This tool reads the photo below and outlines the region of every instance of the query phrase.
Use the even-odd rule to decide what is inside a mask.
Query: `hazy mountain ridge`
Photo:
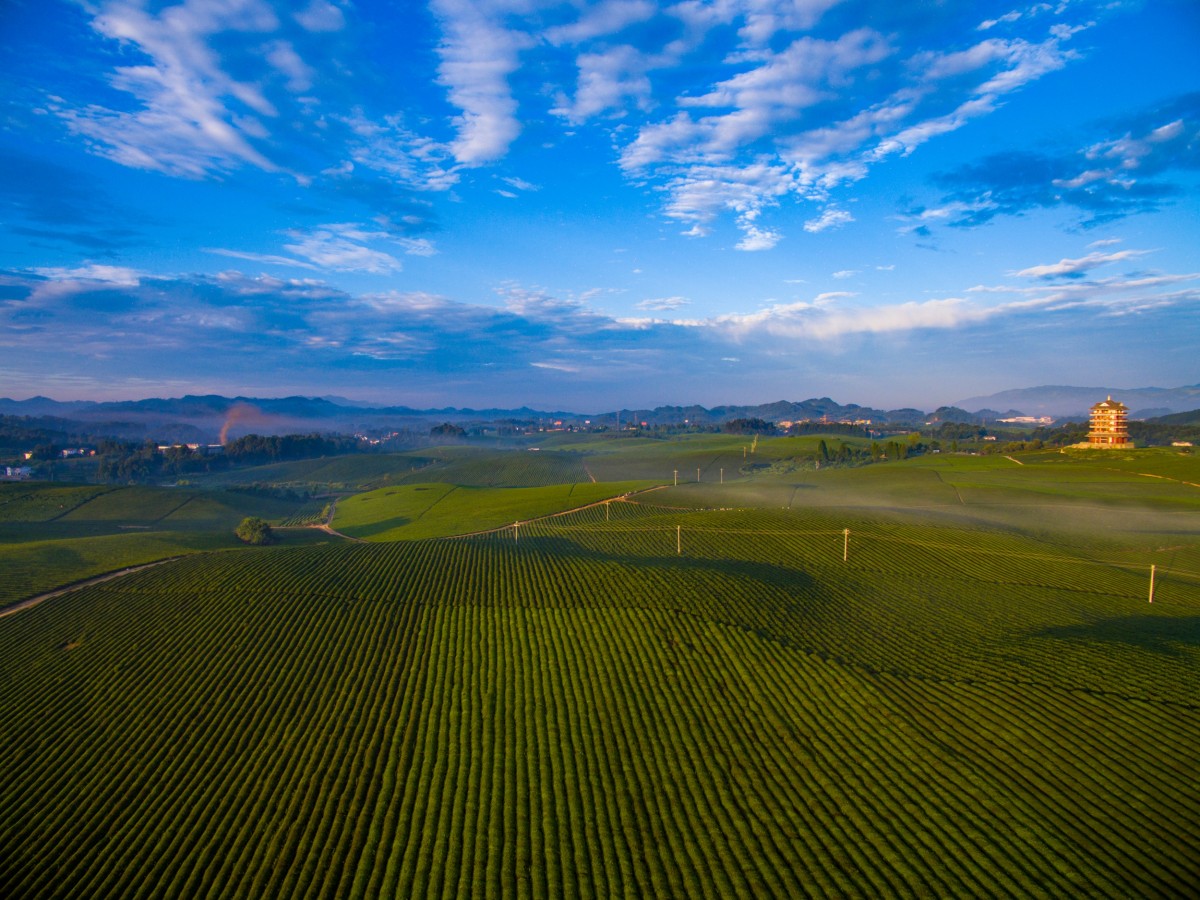
[[[822,421],[870,422],[874,425],[915,426],[931,422],[985,423],[1014,416],[1086,417],[1090,405],[1110,395],[1128,405],[1135,420],[1188,412],[1200,408],[1200,385],[1173,388],[1121,389],[1056,386],[1016,389],[940,407],[930,413],[914,408],[886,410],[853,404],[841,404],[825,396],[797,402],[781,400],[757,405],[684,406],[674,405],[593,413],[537,410],[527,407],[514,409],[430,408],[364,405],[341,398],[292,396],[276,398],[228,397],[210,394],[122,401],[59,401],[39,395],[22,401],[0,397],[0,414],[71,422],[75,429],[139,439],[147,436],[170,440],[216,440],[232,430],[236,433],[354,432],[392,428],[422,431],[439,422],[489,422],[508,421],[624,426],[644,423],[650,426],[685,423],[711,427],[736,418],[757,418],[773,422]]]
[[[1009,390],[986,396],[974,397],[959,401],[953,405],[966,409],[992,408],[1020,410],[1022,415],[1043,416],[1087,416],[1091,406],[1110,396],[1129,407],[1132,418],[1146,418],[1192,410],[1200,408],[1200,384],[1173,388],[1150,387],[1130,389],[1107,387],[1084,387],[1051,385]]]

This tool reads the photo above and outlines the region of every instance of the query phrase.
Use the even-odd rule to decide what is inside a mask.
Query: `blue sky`
[[[791,0],[574,0],[434,0],[419,2],[200,0],[172,3],[3,0],[0,12],[0,396],[108,399],[189,394],[324,395],[417,406],[529,406],[590,411],[668,403],[715,405],[825,396],[868,405],[933,407],[973,395],[1040,384],[1175,386],[1200,382],[1200,6],[1191,0],[1036,3]]]

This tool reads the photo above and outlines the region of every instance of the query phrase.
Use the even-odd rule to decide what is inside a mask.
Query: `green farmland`
[[[410,897],[1193,896],[1200,871],[1200,464],[1168,451],[1093,455],[931,456],[853,468],[805,466],[812,446],[767,441],[742,460],[742,439],[570,444],[529,452],[427,451],[421,482],[394,469],[390,483],[339,501],[333,527],[356,542],[312,528],[287,530],[279,547],[239,548],[224,529],[257,501],[271,519],[313,520],[312,509],[222,493],[105,495],[92,488],[29,488],[3,513],[3,554],[44,542],[149,540],[191,507],[196,516],[165,534],[195,542],[182,558],[49,600],[0,622],[0,896]]]
[[[339,504],[333,524],[342,534],[374,540],[392,540],[450,536],[468,531],[488,531],[523,520],[548,516],[653,487],[653,482],[608,482],[534,487],[486,488],[440,483],[385,488],[353,496]]]

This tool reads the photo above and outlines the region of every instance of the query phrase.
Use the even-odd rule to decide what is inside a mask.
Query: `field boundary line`
[[[171,516],[178,512],[187,505],[197,498],[198,494],[189,494],[183,501],[153,521],[155,523],[160,523]]]
[[[658,485],[653,487],[591,502],[581,506],[524,520],[519,520],[515,522],[489,529],[478,531],[445,536],[437,539],[444,540],[482,536],[501,533],[517,525],[517,527],[560,517],[613,502],[620,502],[637,503],[627,498],[635,495],[665,489],[667,485]]]
[[[184,558],[183,556],[174,556],[114,571],[72,583],[18,602],[0,609],[0,619],[36,606],[45,601],[65,595],[87,587],[117,579],[133,573],[158,566]]]
[[[71,513],[96,500],[100,497],[125,489],[120,487],[105,486],[105,489],[90,497],[78,504],[44,521],[49,522],[53,522],[63,518]]]

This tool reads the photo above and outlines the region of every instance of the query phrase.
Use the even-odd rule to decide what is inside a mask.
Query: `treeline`
[[[35,448],[35,459],[48,459],[58,455],[63,447],[89,443],[92,439],[71,429],[72,422],[51,417],[39,417],[0,415],[0,454],[15,454]]]
[[[97,446],[95,478],[100,481],[111,482],[145,481],[153,479],[222,471],[237,467],[345,454],[375,449],[354,437],[335,435],[324,436],[315,434],[266,436],[252,434],[229,441],[220,453],[210,454],[201,449],[195,451],[186,445],[176,445],[160,450],[153,441],[141,444],[110,440],[101,441]]]
[[[362,449],[364,443],[355,437],[335,435],[325,436],[315,433],[304,435],[300,434],[268,436],[250,434],[231,441],[224,446],[224,456],[229,462],[248,463],[265,463],[314,458],[330,455],[352,453]]]

